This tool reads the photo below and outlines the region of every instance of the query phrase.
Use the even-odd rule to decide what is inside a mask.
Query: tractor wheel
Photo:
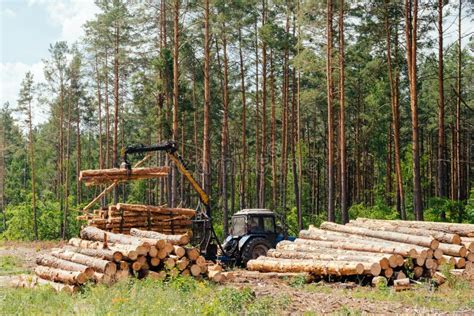
[[[267,254],[267,251],[271,248],[272,248],[271,244],[266,239],[259,237],[251,239],[249,242],[248,241],[242,250],[241,258],[242,260],[243,265],[245,266],[249,260],[255,259],[259,257],[259,256],[263,256]]]

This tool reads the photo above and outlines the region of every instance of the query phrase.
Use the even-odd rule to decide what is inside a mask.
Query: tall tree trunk
[[[179,20],[180,4],[180,0],[174,0],[174,19],[173,23],[174,33],[173,58],[173,115],[172,136],[173,140],[177,141],[178,137],[178,118],[179,84]],[[171,207],[176,207],[177,191],[177,171],[175,166],[171,170]]]
[[[71,108],[72,108],[71,104],[72,99],[70,96],[67,108],[66,142],[65,161],[65,184],[64,197],[65,205],[63,219],[63,224],[62,239],[64,240],[67,238],[68,230],[69,201],[69,186],[70,178],[69,180],[70,168],[70,158],[71,136]]]
[[[82,163],[81,144],[81,130],[80,128],[81,114],[79,102],[77,102],[76,107],[77,111],[76,130],[76,145],[77,147],[76,152],[77,156],[76,160],[76,174],[79,175],[81,168]],[[82,188],[80,180],[79,182],[79,178],[77,175],[76,180],[76,195],[77,193],[76,201],[78,205],[81,204],[82,200]]]
[[[327,56],[326,65],[327,87],[327,113],[328,135],[327,141],[328,143],[328,206],[328,221],[333,222],[335,221],[335,199],[334,166],[334,130],[333,107],[333,93],[332,62],[333,32],[332,28],[333,18],[333,5],[332,0],[327,0]]]
[[[64,103],[65,105],[64,98],[64,80],[63,75],[64,74],[60,73],[60,105],[59,134],[59,191],[60,209],[64,219],[66,217],[66,213],[64,205],[64,127]],[[61,221],[61,235],[63,235],[65,229],[64,225],[64,221]]]
[[[281,199],[281,205],[284,212],[286,213],[287,207],[286,195],[287,179],[287,168],[288,146],[288,121],[289,79],[288,58],[289,60],[289,47],[285,46],[284,54],[283,75],[283,90],[282,121],[282,146],[281,169],[282,174],[281,177],[280,189]],[[287,11],[286,18],[286,24],[285,33],[289,36],[289,14]]]
[[[256,201],[255,205],[260,206],[260,196],[259,194],[260,190],[260,152],[261,148],[260,139],[260,127],[259,110],[260,104],[259,77],[259,62],[258,27],[258,17],[256,17],[254,26],[255,40],[255,168],[256,184],[255,182]]]
[[[418,115],[417,92],[417,69],[416,65],[417,47],[418,8],[418,0],[405,0],[405,30],[407,50],[407,57],[410,98],[410,104],[412,120],[412,144],[413,166],[413,193],[414,211],[416,220],[423,221],[423,208],[421,186],[420,161],[418,128]]]
[[[106,132],[105,139],[106,137],[105,144],[105,165],[106,169],[111,167],[110,160],[110,112],[109,99],[109,95],[108,80],[109,82],[108,73],[108,51],[106,47],[105,54],[105,60],[104,71],[105,69],[104,78],[105,79],[104,86],[105,112],[106,119],[105,120],[105,126]]]
[[[120,33],[119,35],[120,28],[117,24],[115,27],[114,56],[114,117],[113,140],[113,168],[118,167],[118,128],[119,106],[119,53],[119,45]],[[117,204],[118,202],[118,186],[115,186],[113,193],[114,203]]]
[[[4,232],[7,228],[6,217],[6,212],[5,207],[6,209],[5,196],[5,181],[6,177],[5,158],[5,151],[6,145],[4,125],[3,122],[0,126],[0,208],[2,215],[2,225],[3,223],[2,229]],[[0,119],[4,119],[1,116]]]
[[[34,239],[38,241],[38,225],[37,219],[36,196],[36,190],[35,185],[36,187],[35,164],[35,158],[34,139],[32,123],[32,113],[31,100],[28,103],[28,116],[29,138],[30,164],[31,164],[31,179],[32,199],[33,219],[33,223]],[[4,225],[6,228],[5,222]],[[3,154],[3,149],[2,152]],[[4,212],[3,208],[2,209]]]
[[[392,205],[392,154],[393,156],[392,149],[392,131],[391,124],[389,124],[387,131],[387,145],[386,166],[386,174],[385,195],[385,200],[387,204],[388,205]]]
[[[444,72],[443,49],[443,0],[438,0],[438,77],[438,93],[439,97],[438,104],[438,145],[437,149],[438,155],[437,165],[438,185],[438,196],[442,198],[447,198],[447,177],[446,154],[445,118],[444,80]],[[444,210],[442,210],[440,216],[442,221],[446,220],[446,215]]]
[[[398,88],[399,77],[398,72],[398,67],[393,65],[391,47],[391,25],[389,18],[390,14],[389,9],[389,1],[385,0],[385,11],[386,9],[385,20],[386,44],[388,72],[390,86],[391,100],[392,124],[394,147],[394,156],[395,174],[397,186],[397,198],[396,207],[401,219],[406,219],[406,216],[404,204],[404,193],[401,169],[400,148],[400,132]],[[395,34],[395,40],[394,44],[395,48],[395,56],[397,59],[398,53],[398,33],[396,29]]]
[[[241,89],[242,111],[242,130],[241,137],[242,155],[240,183],[240,206],[243,210],[246,206],[246,185],[247,163],[247,145],[246,141],[247,115],[245,76],[242,47],[242,31],[239,26],[239,51],[240,71]]]
[[[204,114],[203,147],[203,177],[204,189],[208,195],[211,193],[211,189],[210,148],[210,138],[209,134],[210,120],[209,116],[210,110],[210,79],[209,75],[210,59],[210,46],[209,48],[210,40],[209,13],[209,0],[205,0],[204,15],[205,36],[204,39]]]
[[[262,108],[261,147],[260,154],[261,152],[260,163],[260,172],[259,179],[260,179],[258,191],[259,198],[258,199],[259,202],[258,207],[263,208],[265,207],[265,177],[266,155],[267,151],[266,146],[266,131],[267,115],[266,117],[267,91],[267,46],[263,38],[261,39],[262,43]],[[262,0],[262,28],[266,22],[266,0]]]
[[[223,223],[224,235],[227,236],[228,234],[228,189],[227,185],[228,180],[227,178],[228,172],[227,168],[228,152],[228,104],[229,100],[228,93],[228,62],[227,49],[226,26],[224,21],[223,26],[223,36],[222,40],[223,44],[223,60],[224,64],[223,89],[223,113],[222,132],[221,157],[222,161],[221,165],[222,167],[222,171],[223,213]]]
[[[275,209],[277,206],[277,182],[278,184],[276,165],[276,113],[275,80],[274,73],[273,54],[273,50],[271,50],[270,55],[270,78],[271,100],[271,153],[272,175],[272,209]]]
[[[456,199],[458,202],[458,222],[462,222],[463,217],[462,210],[462,206],[460,202],[462,198],[461,191],[462,186],[461,171],[461,128],[460,124],[461,106],[461,98],[462,94],[461,87],[461,79],[462,74],[461,70],[462,64],[461,65],[462,60],[461,33],[462,9],[462,0],[459,0],[458,9],[458,36],[457,43],[458,41],[457,54],[457,79],[456,88],[457,92],[456,107],[456,126],[455,130],[456,140],[456,182],[457,186],[456,191]]]
[[[339,99],[340,117],[339,128],[340,126],[339,135],[340,165],[340,172],[341,208],[342,222],[346,224],[349,220],[347,192],[348,191],[347,176],[346,145],[345,128],[345,75],[344,36],[344,0],[340,0],[339,7],[339,59]]]

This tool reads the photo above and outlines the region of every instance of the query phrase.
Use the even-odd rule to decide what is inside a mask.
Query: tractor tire
[[[250,260],[258,258],[259,256],[266,255],[267,251],[272,247],[271,243],[265,239],[260,237],[257,237],[252,239],[246,243],[242,250],[241,257],[241,261],[244,266],[246,266],[247,262]]]

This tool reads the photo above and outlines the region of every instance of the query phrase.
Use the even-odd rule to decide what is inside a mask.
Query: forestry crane
[[[131,164],[128,160],[128,154],[137,154],[160,151],[164,151],[179,171],[187,180],[198,194],[200,202],[204,207],[203,212],[198,204],[199,211],[193,221],[192,226],[193,232],[192,243],[200,248],[202,254],[209,260],[219,260],[226,264],[232,264],[245,265],[248,260],[256,258],[261,255],[265,255],[268,249],[275,247],[278,242],[284,239],[288,239],[286,230],[276,225],[276,220],[279,216],[272,211],[265,209],[245,209],[238,212],[232,216],[230,234],[225,240],[223,246],[219,241],[212,224],[210,201],[209,197],[198,182],[193,177],[191,173],[187,168],[182,158],[177,152],[177,144],[173,141],[167,141],[160,144],[149,146],[140,145],[127,147],[122,153],[122,159],[121,168],[132,170]],[[282,217],[278,219],[283,223]]]

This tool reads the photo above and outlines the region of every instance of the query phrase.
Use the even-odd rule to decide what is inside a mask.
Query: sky
[[[84,33],[82,26],[87,20],[93,19],[98,10],[93,0],[0,0],[0,105],[9,102],[12,109],[16,106],[20,84],[27,71],[32,71],[36,83],[44,81],[42,60],[49,56],[48,50],[51,43],[62,40],[73,43],[79,39]],[[46,114],[35,104],[36,122],[41,122],[46,118]]]

